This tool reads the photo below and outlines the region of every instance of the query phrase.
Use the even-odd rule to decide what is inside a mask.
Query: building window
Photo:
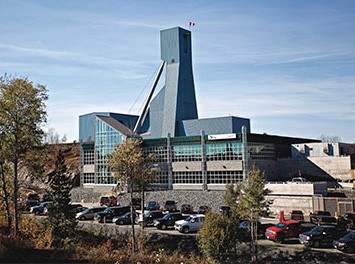
[[[248,148],[249,156],[251,160],[274,160],[276,159],[275,148],[273,144],[255,143],[248,143]]]
[[[90,165],[94,164],[95,159],[94,158],[94,152],[93,150],[91,151],[84,151],[84,154],[83,165]]]
[[[202,148],[200,144],[192,144],[190,145],[176,145],[172,146],[173,160],[173,162],[177,162],[196,161],[201,161],[202,159]]]
[[[207,174],[207,184],[234,184],[243,181],[243,171],[208,171]]]
[[[206,144],[206,155],[207,161],[229,160],[242,160],[242,144],[239,142],[219,142],[217,143],[210,143]]]
[[[202,184],[203,182],[202,172],[198,171],[193,171],[195,172],[173,172],[173,183],[176,184]]]
[[[110,172],[108,168],[107,159],[108,154],[112,152],[117,144],[121,144],[124,139],[124,135],[117,131],[107,124],[98,118],[97,118],[95,122],[95,158],[96,172],[97,184],[117,184],[117,178],[113,177]]]
[[[88,183],[92,184],[96,182],[95,181],[94,173],[84,173],[83,182],[84,184],[88,184]]]
[[[150,146],[144,148],[144,153],[147,157],[147,155],[152,153],[155,154],[155,162],[159,163],[163,163],[168,161],[168,152],[166,147],[164,146]]]

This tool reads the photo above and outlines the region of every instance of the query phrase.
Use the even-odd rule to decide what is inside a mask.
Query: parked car
[[[338,220],[338,224],[347,227],[349,229],[355,229],[355,214],[353,213],[346,213],[342,215],[341,215]]]
[[[294,177],[293,179],[292,177],[292,182],[297,183],[307,183],[308,182],[307,179],[306,179],[302,177]]]
[[[199,214],[206,214],[206,213],[211,211],[211,208],[209,206],[203,205],[201,206],[199,206],[198,213]]]
[[[171,212],[173,213],[168,213],[163,216],[162,218],[158,218],[153,221],[153,225],[158,229],[165,230],[169,227],[174,227],[175,222],[179,220],[183,220],[187,218],[188,217],[184,216],[179,212]]]
[[[128,212],[124,214],[123,215],[114,217],[112,221],[114,224],[119,225],[127,225],[132,223],[131,220],[131,212]],[[135,211],[134,214],[133,218],[135,219],[138,215]]]
[[[100,199],[99,204],[100,202],[100,206],[113,206],[118,205],[117,202],[117,198],[114,196],[101,196]]]
[[[304,215],[302,211],[300,210],[292,210],[290,213],[290,218],[291,220],[304,221]]]
[[[95,213],[103,211],[107,208],[105,207],[94,207],[92,208],[88,208],[82,211],[77,213],[76,215],[76,219],[81,220],[93,220],[95,215]]]
[[[273,224],[269,223],[262,224],[262,223],[258,221],[257,224],[257,236],[261,238],[263,238],[265,237],[265,233],[266,229],[272,226],[274,226]],[[239,228],[246,229],[249,231],[250,231],[250,221],[248,220],[247,220],[240,222],[239,227]]]
[[[354,253],[355,251],[355,232],[349,232],[349,233],[342,237],[337,240],[333,241],[333,247],[341,251],[349,253]]]
[[[164,205],[164,211],[173,212],[177,210],[176,202],[172,200],[167,200]]]
[[[40,204],[39,200],[27,200],[25,204],[25,209],[26,211],[30,211],[31,207],[40,205]]]
[[[44,209],[47,207],[51,206],[54,203],[51,201],[46,201],[48,202],[43,202],[36,206],[32,206],[30,209],[30,213],[32,213],[36,215],[44,214]]]
[[[193,232],[198,231],[201,227],[203,223],[205,217],[206,216],[202,214],[199,214],[195,215],[191,215],[184,220],[180,220],[175,222],[174,226],[175,230],[176,230],[183,233]]]
[[[348,231],[346,229],[331,225],[320,225],[322,226],[318,226],[307,232],[301,233],[299,236],[299,241],[303,244],[312,247],[331,246],[333,243],[333,241],[338,239],[345,235]]]
[[[337,221],[335,217],[333,217],[329,211],[316,211],[312,213],[310,213],[310,221],[319,225],[326,224],[337,224]]]
[[[69,204],[67,208],[67,217],[71,217],[75,218],[75,215],[79,212],[83,211],[84,210],[88,208],[84,207],[80,204]],[[54,207],[52,205],[54,204],[50,204],[50,205],[45,207],[43,213],[44,214],[46,215],[53,210]]]
[[[30,192],[26,194],[26,199],[29,200],[35,200],[39,201],[40,199],[39,195],[38,194],[33,192]]]
[[[270,240],[277,242],[282,243],[287,239],[290,239],[299,238],[299,234],[303,232],[308,231],[317,226],[313,223],[307,222],[301,222],[294,220],[289,220],[287,221],[280,222],[273,226],[272,226],[266,229],[265,233],[265,237]]]
[[[158,202],[154,201],[150,201],[146,204],[146,208],[144,209],[149,210],[159,210],[160,208],[160,206]]]
[[[95,213],[95,217],[94,218],[97,222],[102,223],[107,222],[111,222],[114,217],[116,216],[120,216],[128,212],[130,212],[131,209],[130,206],[114,206],[112,207],[108,207],[103,211]]]
[[[144,217],[141,213],[139,216],[137,220],[137,223],[141,225],[142,225],[144,221],[144,226],[153,226],[153,223],[154,219],[160,218],[164,216],[163,212],[160,210],[156,210],[154,211],[148,211],[144,213]]]
[[[192,214],[193,212],[193,207],[189,204],[182,204],[180,208],[180,212],[183,214]]]
[[[133,198],[132,201],[132,203],[130,201],[129,205],[131,206],[131,204],[132,204],[134,209],[137,210],[141,210],[141,198]]]

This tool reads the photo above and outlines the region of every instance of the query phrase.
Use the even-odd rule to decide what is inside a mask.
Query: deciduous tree
[[[13,183],[14,219],[15,223],[14,234],[17,235],[19,230],[18,225],[18,193],[19,187],[18,180],[20,163],[25,160],[26,153],[36,146],[40,145],[43,134],[42,126],[46,119],[45,102],[48,98],[46,87],[42,85],[35,85],[26,78],[18,78],[8,79],[0,78],[0,130],[5,141],[7,150],[6,159],[13,168]]]
[[[154,160],[154,155],[145,155],[143,149],[143,141],[140,139],[128,139],[121,144],[116,146],[114,151],[108,156],[108,163],[111,170],[121,183],[126,184],[131,195],[132,239],[132,252],[135,252],[136,248],[133,213],[133,188],[137,186],[142,194],[142,202],[144,202],[144,191],[148,184],[154,180],[158,168],[151,165]]]

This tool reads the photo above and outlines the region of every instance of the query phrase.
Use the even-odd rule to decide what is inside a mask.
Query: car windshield
[[[285,224],[280,222],[276,224],[275,227],[279,228],[283,228],[287,225]]]
[[[187,222],[188,222],[192,220],[194,218],[190,216],[185,219]]]
[[[321,234],[323,231],[323,227],[318,226],[314,228],[311,230],[312,233],[317,234]]]
[[[112,210],[112,208],[107,208],[103,211],[105,212],[108,213],[106,212],[111,212]]]
[[[166,219],[170,218],[173,214],[167,214],[162,218]]]

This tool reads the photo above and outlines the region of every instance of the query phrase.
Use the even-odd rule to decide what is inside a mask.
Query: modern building
[[[199,119],[198,115],[192,66],[191,45],[191,32],[178,27],[161,31],[161,64],[142,112],[140,116],[114,113],[91,113],[79,116],[79,137],[81,148],[81,185],[85,188],[105,187],[110,188],[116,186],[117,181],[110,172],[107,166],[106,158],[116,145],[131,137],[143,137],[146,153],[155,153],[160,167],[159,179],[151,186],[158,189],[190,189],[203,190],[224,189],[227,183],[234,183],[246,180],[247,171],[253,166],[257,166],[260,170],[264,171],[269,181],[296,175],[300,168],[284,172],[279,162],[292,159],[297,145],[316,143],[320,144],[320,140],[286,137],[251,133],[250,119],[233,116]],[[156,87],[165,68],[165,83],[162,89],[156,92]]]

